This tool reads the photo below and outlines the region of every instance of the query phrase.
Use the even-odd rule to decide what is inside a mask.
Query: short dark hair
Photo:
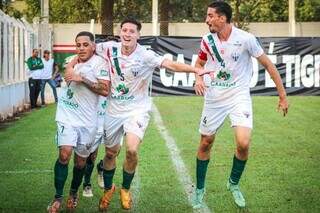
[[[222,15],[226,16],[227,20],[227,23],[230,23],[231,22],[232,14],[232,10],[231,6],[227,3],[223,1],[219,0],[221,1],[216,1],[208,5],[208,7],[213,8],[215,8],[217,13],[220,15]]]
[[[79,37],[81,36],[85,36],[89,37],[90,41],[94,42],[94,35],[90,32],[86,31],[82,31],[80,32],[76,35],[75,40]]]
[[[137,20],[136,19],[131,17],[128,17],[122,21],[120,25],[120,28],[122,28],[122,27],[125,23],[129,23],[133,24],[137,26],[137,30],[140,31],[142,27],[141,23]]]
[[[44,50],[43,54],[50,54],[50,51],[48,50]]]
[[[32,51],[33,54],[35,51],[40,51],[36,48],[35,47]]]

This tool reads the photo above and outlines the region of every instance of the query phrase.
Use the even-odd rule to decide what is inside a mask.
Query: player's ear
[[[93,42],[93,47],[92,45],[94,52],[96,49],[96,43]]]

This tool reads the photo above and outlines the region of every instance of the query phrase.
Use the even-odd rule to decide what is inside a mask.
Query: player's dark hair
[[[136,19],[131,17],[129,17],[125,18],[121,23],[120,25],[121,29],[122,27],[125,23],[129,23],[133,24],[137,26],[137,30],[140,31],[142,27],[141,23],[137,20]]]
[[[80,32],[76,35],[75,40],[79,37],[81,36],[85,36],[89,37],[90,41],[94,42],[94,35],[90,32],[86,31],[82,31]]]
[[[223,15],[226,16],[226,20],[228,24],[229,23],[231,22],[232,14],[232,10],[231,6],[227,3],[223,1],[219,0],[221,1],[216,1],[208,5],[208,7],[213,8],[214,8],[219,15]]]

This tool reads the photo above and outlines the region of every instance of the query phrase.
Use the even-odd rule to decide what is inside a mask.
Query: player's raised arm
[[[280,77],[279,73],[274,65],[266,55],[267,54],[262,54],[262,55],[257,58],[257,59],[265,68],[269,74],[271,78],[274,82],[276,86],[278,92],[279,98],[278,106],[277,109],[282,111],[285,117],[288,112],[289,104],[287,98],[286,92],[282,83],[281,77]]]

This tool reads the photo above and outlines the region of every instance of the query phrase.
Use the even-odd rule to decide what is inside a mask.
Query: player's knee
[[[202,152],[206,152],[210,151],[211,148],[213,143],[213,139],[209,138],[205,138],[207,139],[201,141],[200,147],[200,151]]]
[[[68,164],[70,160],[71,156],[66,152],[61,152],[59,155],[59,159],[60,163],[64,164]]]
[[[138,155],[137,150],[129,149],[126,151],[126,157],[129,162],[133,162],[138,160],[137,159]]]
[[[92,153],[88,158],[87,161],[89,164],[93,164],[95,162],[97,155],[96,153]]]
[[[249,150],[250,144],[249,140],[245,140],[241,141],[238,141],[237,145],[237,149],[238,153],[245,154],[247,154]]]
[[[74,166],[78,169],[83,169],[86,165],[86,161],[79,161],[75,163]]]
[[[106,157],[108,160],[112,160],[116,158],[117,154],[117,151],[111,150],[107,150],[106,153]]]

